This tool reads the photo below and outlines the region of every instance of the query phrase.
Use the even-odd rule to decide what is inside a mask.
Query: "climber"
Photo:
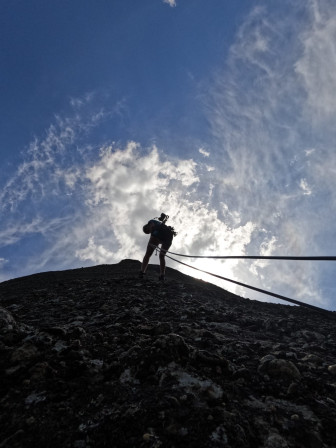
[[[161,245],[159,257],[160,261],[160,273],[159,280],[163,282],[165,279],[165,254],[169,249],[172,243],[173,237],[177,234],[173,227],[164,225],[168,218],[168,216],[162,213],[160,218],[150,220],[147,224],[143,226],[143,233],[151,235],[148,243],[146,252],[144,257],[139,275],[140,279],[144,277],[149,261],[149,260],[157,246]]]

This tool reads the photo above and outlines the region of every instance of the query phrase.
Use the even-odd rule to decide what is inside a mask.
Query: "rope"
[[[317,311],[321,313],[327,314],[331,317],[331,312],[325,309],[303,302],[283,296],[278,294],[245,284],[222,276],[209,272],[187,264],[168,255],[164,255],[168,258],[172,260],[185,266],[206,274],[238,285],[279,299],[298,305]],[[292,257],[289,259],[307,259],[307,257]],[[227,258],[225,257],[204,257],[198,256],[197,258]],[[161,251],[162,249],[156,246],[152,245],[157,251]],[[172,252],[166,251],[162,252],[173,254]],[[248,258],[246,257],[235,257],[238,258]],[[284,256],[280,259],[286,259]],[[336,257],[332,257],[330,258],[336,259]],[[257,257],[250,257],[253,258],[259,258]]]
[[[198,268],[187,264],[171,257],[166,254],[166,257],[185,266],[207,274],[223,280],[231,282],[243,287],[248,288],[261,293],[292,303],[305,307],[312,309],[319,312],[326,313],[330,316],[330,311],[324,309],[310,304],[293,299],[268,291],[255,287],[233,280],[204,270]]]
[[[234,255],[226,256],[209,256],[191,255],[187,255],[175,253],[167,251],[167,253],[177,256],[185,257],[190,258],[195,258],[218,259],[265,259],[288,260],[295,260],[326,261],[336,261],[336,256],[238,256]]]

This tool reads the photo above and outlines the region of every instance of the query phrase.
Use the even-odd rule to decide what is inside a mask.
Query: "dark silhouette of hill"
[[[117,264],[37,274],[0,283],[0,447],[71,447],[78,448],[101,447],[199,447],[336,448],[336,340],[335,313],[321,314],[305,308],[260,302],[241,298],[213,285],[190,277],[168,267],[166,284],[157,282],[157,266],[149,266],[148,279],[138,280],[140,262],[132,260],[125,260]]]

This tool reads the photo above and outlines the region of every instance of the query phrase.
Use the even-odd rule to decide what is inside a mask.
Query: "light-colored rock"
[[[270,434],[267,438],[264,444],[264,448],[288,448],[288,444],[286,440],[281,436],[278,434]]]
[[[332,374],[332,375],[336,375],[336,364],[332,365],[331,364],[328,368],[328,372]]]
[[[0,330],[3,331],[8,331],[13,330],[16,326],[16,322],[14,318],[10,312],[4,308],[2,307],[0,307]]]

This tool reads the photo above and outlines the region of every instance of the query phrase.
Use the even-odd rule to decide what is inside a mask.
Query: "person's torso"
[[[153,223],[154,224],[154,228],[151,233],[151,235],[157,238],[162,241],[168,241],[172,239],[173,235],[170,229],[166,226],[160,222],[155,220],[150,220],[149,223]]]

